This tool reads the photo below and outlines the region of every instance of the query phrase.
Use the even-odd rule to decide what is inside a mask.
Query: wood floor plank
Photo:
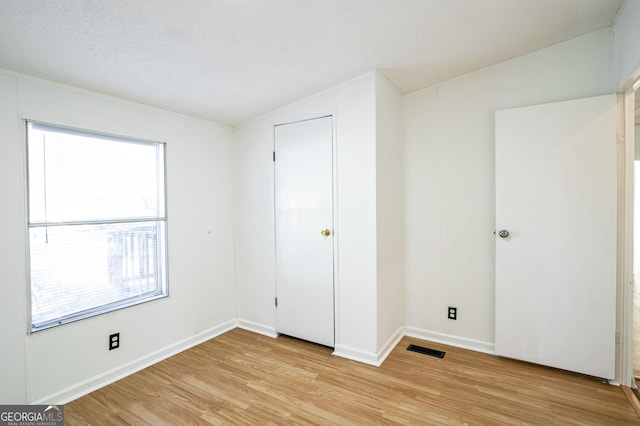
[[[332,349],[284,336],[275,339],[236,329],[69,403],[65,407],[66,423],[70,425],[160,425],[205,424],[219,425],[242,424],[278,425],[287,424],[310,425],[407,425],[416,424],[439,425],[627,425],[640,424],[640,420],[620,388],[568,372],[405,337],[379,368],[332,356]],[[405,350],[410,343],[447,352],[444,360]]]

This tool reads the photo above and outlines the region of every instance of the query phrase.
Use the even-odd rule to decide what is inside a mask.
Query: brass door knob
[[[331,231],[329,229],[325,229],[321,231],[321,235],[325,237],[327,237],[331,235]]]

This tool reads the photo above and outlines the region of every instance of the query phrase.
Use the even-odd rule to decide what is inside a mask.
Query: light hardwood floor
[[[639,420],[620,388],[567,372],[406,337],[398,345],[380,368],[370,366],[332,356],[331,349],[283,336],[275,339],[236,329],[65,405],[66,424],[123,425],[245,424],[250,425],[281,424],[326,425],[372,424],[479,425],[593,425],[640,424]],[[444,360],[405,350],[410,343],[446,351]]]

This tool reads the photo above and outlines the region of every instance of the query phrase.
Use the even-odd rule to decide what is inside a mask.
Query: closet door
[[[311,120],[275,126],[275,210],[277,309],[277,332],[329,346],[334,347],[333,196],[333,144],[332,117],[324,117]]]

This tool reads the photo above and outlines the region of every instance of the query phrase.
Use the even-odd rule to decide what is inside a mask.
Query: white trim
[[[403,331],[403,327],[400,327],[383,346],[377,354],[370,352],[363,351],[348,346],[336,344],[332,355],[379,367],[393,350],[404,336]]]
[[[385,344],[380,350],[377,355],[378,366],[382,364],[404,336],[403,331],[404,327],[399,327],[396,331]]]
[[[45,404],[56,403],[62,405],[81,397],[87,394],[110,384],[170,357],[207,341],[231,330],[237,327],[237,320],[231,320],[173,344],[118,367],[78,383],[60,391],[46,396],[30,402],[30,404]]]
[[[353,348],[348,346],[336,344],[332,355],[348,359],[370,365],[377,367],[381,366],[381,363],[378,358],[378,355],[372,352],[368,352]]]
[[[442,333],[420,328],[408,326],[404,328],[404,335],[407,336],[452,346],[484,353],[495,355],[495,347],[494,343],[486,342],[468,338]]]
[[[241,319],[237,319],[237,327],[248,331],[274,338],[278,336],[277,330],[273,327],[258,323]]]
[[[619,161],[618,177],[619,181],[618,195],[620,199],[618,206],[620,210],[618,218],[618,245],[617,296],[618,294],[616,337],[617,352],[616,361],[616,381],[623,385],[633,388],[634,384],[633,371],[633,343],[634,335],[633,331],[634,289],[633,262],[633,237],[634,195],[635,124],[634,120],[635,94],[633,89],[628,87],[624,95],[623,108],[618,107],[619,121],[619,126],[622,122],[623,128],[618,128],[617,143],[622,145]]]

